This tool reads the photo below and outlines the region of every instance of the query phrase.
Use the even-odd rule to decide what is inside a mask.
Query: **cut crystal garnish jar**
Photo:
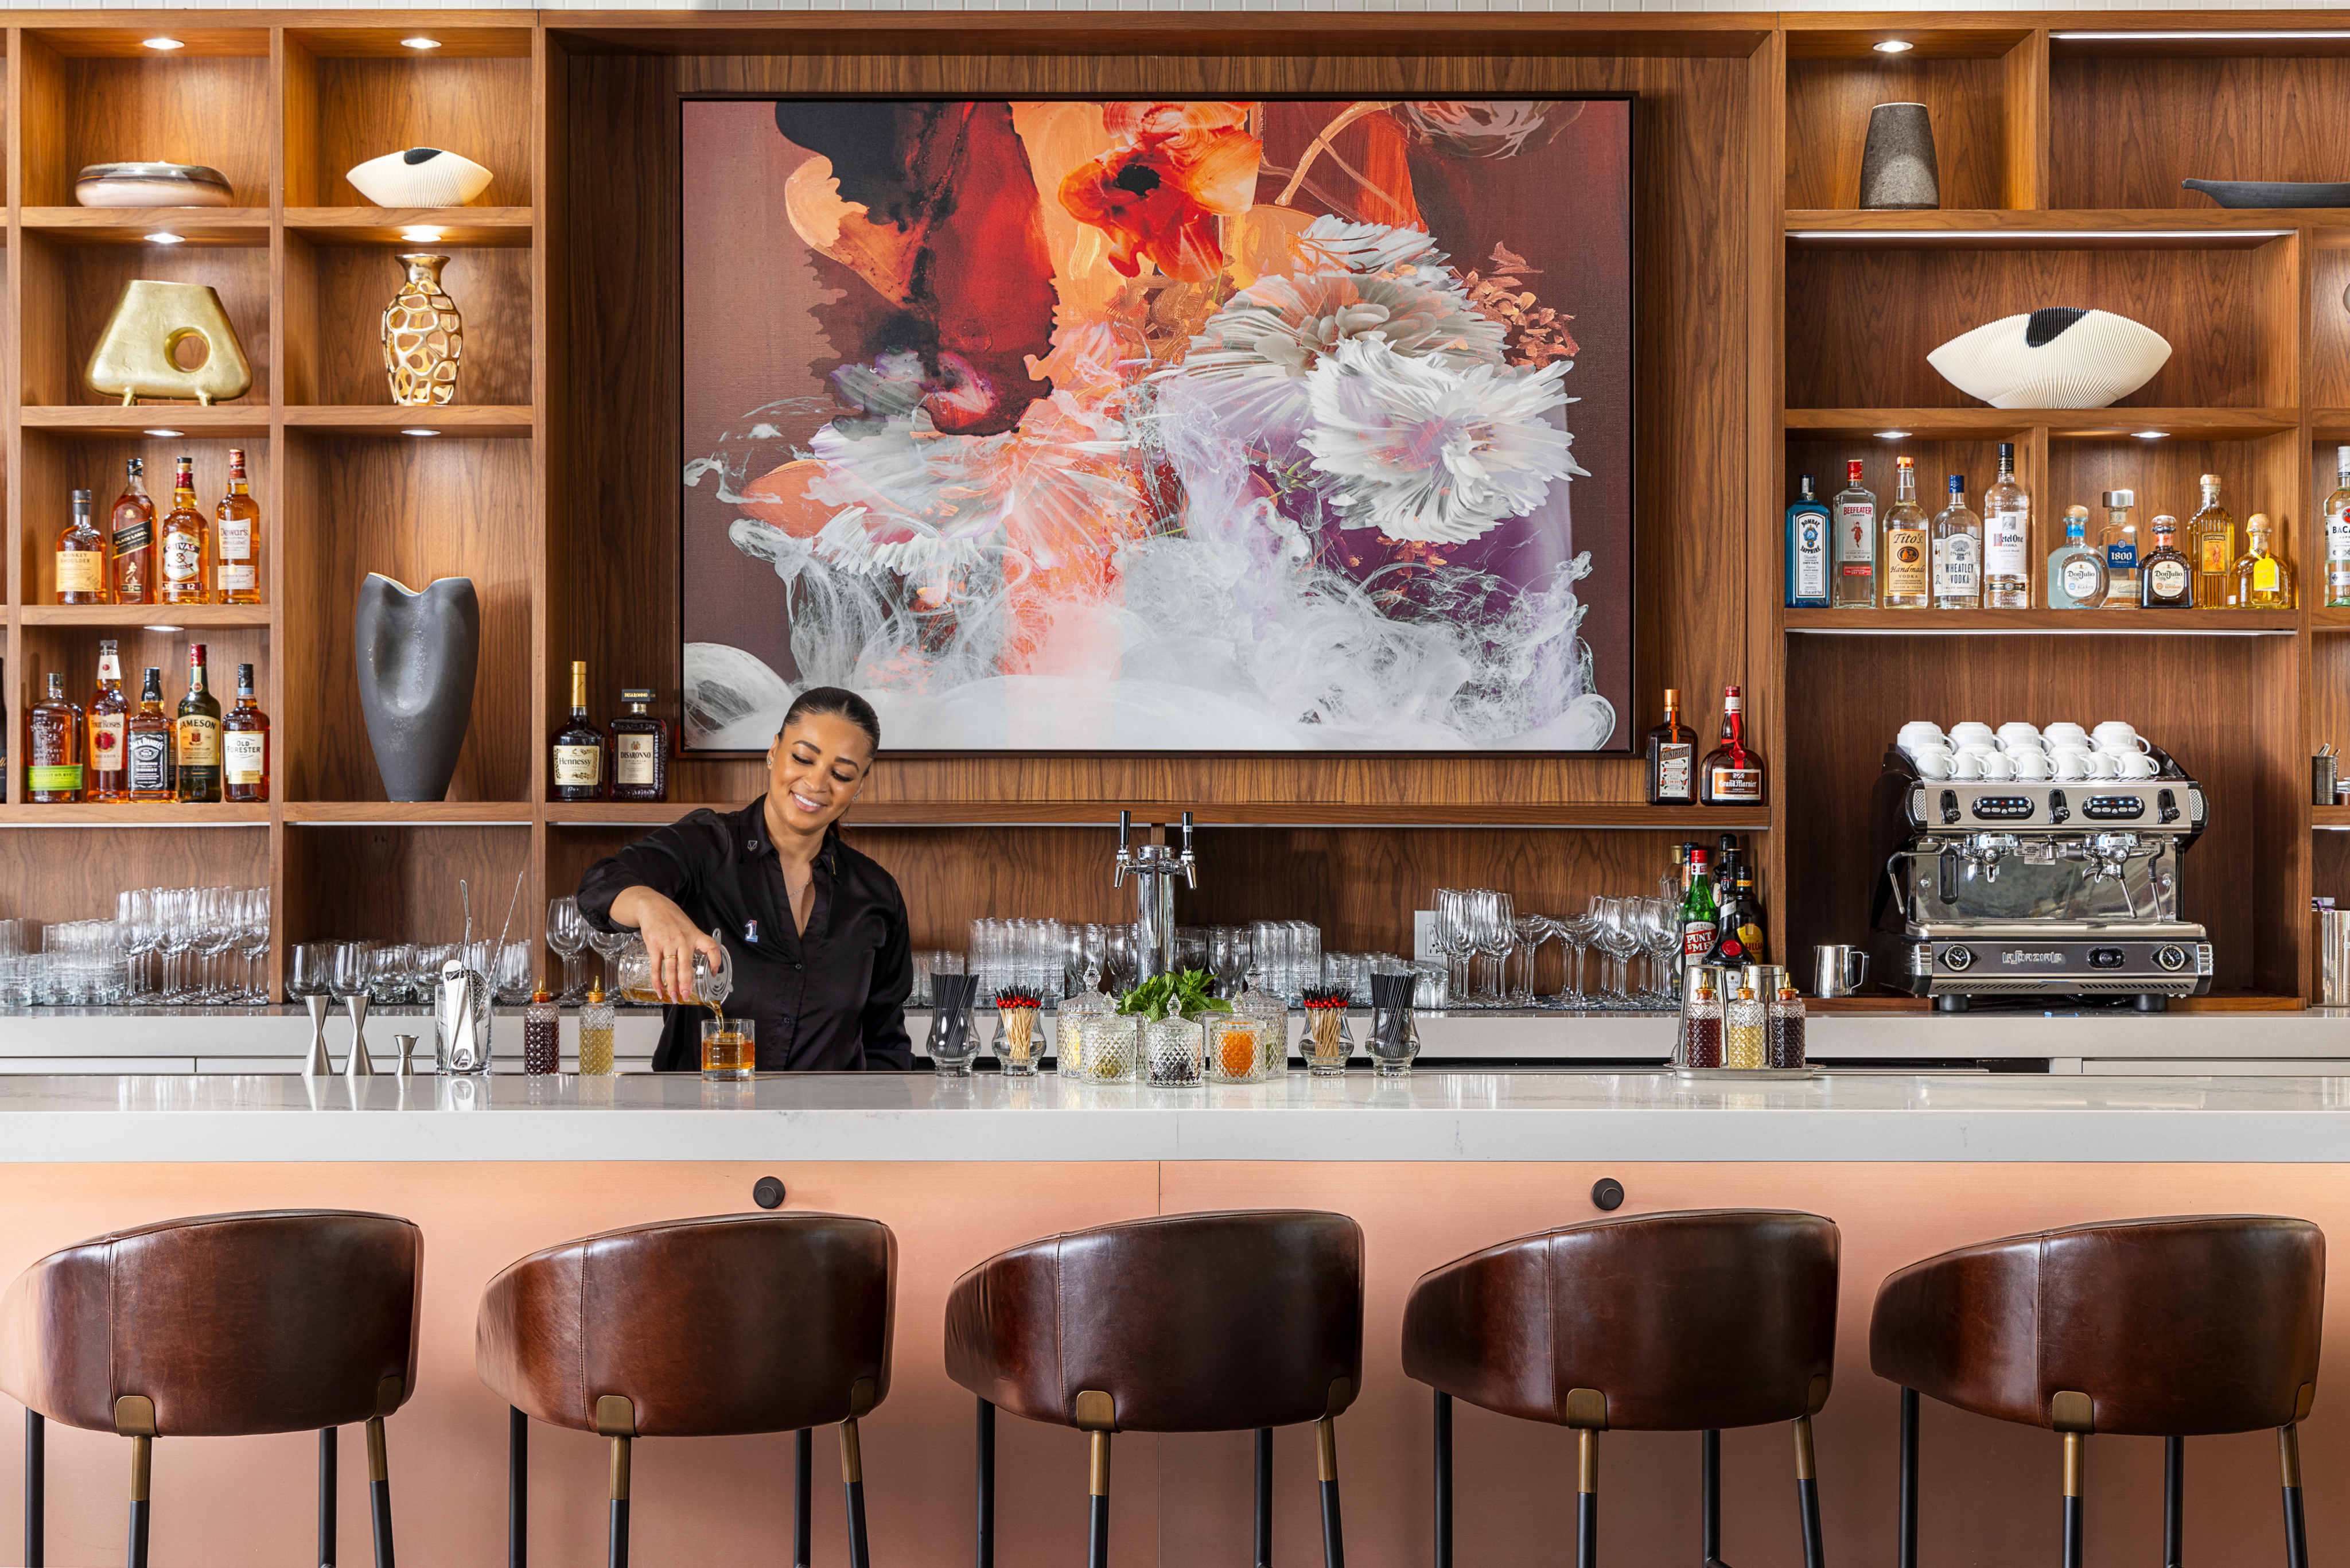
[[[1083,1029],[1083,1076],[1092,1083],[1134,1083],[1142,1047],[1143,1021],[1138,1016],[1106,1012],[1088,1016]]]
[[[1083,1029],[1091,1019],[1109,1013],[1114,1005],[1099,988],[1100,971],[1097,966],[1089,965],[1085,971],[1085,990],[1063,1001],[1056,1012],[1055,1046],[1058,1075],[1075,1080],[1086,1076],[1083,1048]]]
[[[1178,1014],[1147,1023],[1144,1033],[1149,1084],[1162,1087],[1192,1087],[1201,1084],[1204,1035],[1201,1023]]]

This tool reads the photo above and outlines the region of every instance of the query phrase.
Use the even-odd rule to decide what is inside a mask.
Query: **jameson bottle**
[[[126,461],[125,489],[113,504],[109,522],[114,597],[117,605],[143,605],[154,603],[156,508],[143,483],[143,460],[133,456]]]
[[[221,704],[208,691],[205,644],[190,644],[189,690],[178,706],[174,725],[173,756],[177,776],[177,799],[182,803],[219,803],[222,799]]]

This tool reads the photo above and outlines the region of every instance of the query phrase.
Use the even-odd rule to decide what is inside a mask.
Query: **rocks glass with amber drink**
[[[720,1082],[746,1081],[753,1077],[756,1068],[755,1053],[754,1021],[716,1016],[701,1021],[702,1076],[705,1081]]]

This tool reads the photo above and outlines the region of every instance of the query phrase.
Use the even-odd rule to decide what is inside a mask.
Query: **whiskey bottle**
[[[26,779],[26,799],[33,804],[74,804],[83,800],[83,714],[65,695],[63,672],[52,670],[47,676],[47,699],[33,708],[27,717],[28,758]]]
[[[1918,503],[1914,461],[1905,455],[1898,459],[1897,502],[1885,514],[1879,556],[1884,575],[1882,604],[1887,609],[1924,609],[1931,604],[1930,543],[1928,519]]]
[[[224,800],[232,803],[266,803],[270,797],[270,722],[256,701],[254,665],[241,662],[237,668],[236,701],[221,723],[221,738]]]
[[[613,770],[610,797],[616,801],[655,803],[667,801],[669,785],[667,775],[669,729],[666,720],[651,715],[648,711],[656,695],[650,689],[624,689],[619,695],[627,711],[611,721],[609,742]]]
[[[215,558],[214,603],[257,605],[261,602],[259,578],[262,530],[259,504],[249,493],[244,449],[230,450],[230,489],[216,505],[213,544]]]
[[[2200,476],[2201,506],[2189,520],[2184,545],[2193,560],[2196,578],[2194,601],[2202,607],[2212,608],[2233,604],[2233,567],[2238,556],[2234,517],[2220,503],[2221,478],[2208,472]]]
[[[2196,563],[2177,546],[2177,520],[2169,514],[2160,514],[2151,524],[2154,545],[2140,566],[2142,607],[2166,609],[2195,607]]]
[[[2028,551],[2029,496],[2014,477],[2014,443],[2003,442],[1998,446],[1998,472],[1992,486],[1985,492],[1983,515],[1983,605],[1991,608],[2027,608],[2030,605]]]
[[[2292,566],[2272,551],[2271,520],[2263,514],[2255,513],[2246,521],[2247,552],[2233,565],[2230,604],[2239,607],[2257,609],[2289,609],[2294,607],[2294,582]]]
[[[1877,496],[1863,484],[1863,463],[1857,459],[1847,462],[1848,486],[1835,497],[1835,550],[1836,569],[1833,592],[1835,608],[1873,608],[1877,602],[1875,556],[1877,529]]]
[[[2046,593],[2048,607],[2054,609],[2083,609],[2098,607],[2107,591],[2107,572],[2103,553],[2086,545],[2087,507],[2075,504],[2064,509],[2064,541],[2051,554],[2047,566]]]
[[[177,458],[173,505],[162,523],[161,603],[177,605],[210,603],[206,584],[207,527],[197,507],[191,457]]]
[[[96,688],[86,715],[87,748],[86,799],[93,803],[120,804],[130,801],[127,757],[127,702],[121,689],[121,673],[116,639],[100,639]]]
[[[178,705],[173,732],[173,753],[178,800],[182,803],[218,803],[222,800],[221,763],[221,706],[207,688],[206,645],[190,644],[189,690]]]
[[[571,698],[569,721],[554,735],[551,745],[551,799],[561,802],[586,802],[603,799],[604,794],[604,735],[589,720],[587,698],[587,664],[582,660],[571,664]]]
[[[172,722],[163,711],[160,667],[146,667],[140,707],[128,720],[126,747],[130,799],[135,803],[162,803],[176,799],[172,753]]]
[[[67,526],[58,533],[55,548],[55,602],[60,605],[99,605],[107,602],[109,573],[105,538],[92,523],[92,493],[87,489],[71,492],[71,517]]]
[[[155,588],[155,505],[143,485],[143,460],[135,457],[126,460],[125,489],[113,504],[109,522],[114,602],[120,605],[152,604]]]
[[[1648,733],[1648,802],[1652,805],[1692,805],[1697,803],[1694,731],[1680,722],[1679,692],[1674,688],[1664,692],[1664,721]]]
[[[1784,603],[1787,607],[1824,608],[1829,606],[1830,514],[1815,497],[1813,475],[1800,476],[1800,498],[1787,508],[1784,520]]]
[[[1700,772],[1702,803],[1709,805],[1742,805],[1761,804],[1763,796],[1763,770],[1761,759],[1743,741],[1742,699],[1739,686],[1724,688],[1721,743],[1705,758]]]
[[[1983,545],[1981,519],[1966,504],[1964,475],[1952,473],[1947,479],[1948,503],[1932,523],[1932,588],[1934,609],[1971,609],[1982,607]]]
[[[2350,607],[2350,444],[2337,447],[2337,487],[2329,494],[2325,505],[2325,569],[2324,603],[2330,607]]]
[[[2100,534],[2100,546],[2105,553],[2107,570],[2107,589],[2100,608],[2136,610],[2141,607],[2139,597],[2138,531],[2131,512],[2135,505],[2135,493],[2129,489],[2103,492],[2102,503],[2108,515]]]

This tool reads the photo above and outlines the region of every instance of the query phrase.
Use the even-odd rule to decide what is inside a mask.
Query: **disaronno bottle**
[[[585,661],[572,662],[570,718],[553,738],[551,745],[550,799],[560,802],[586,802],[604,799],[604,769],[605,736],[589,720],[587,695],[587,666]]]
[[[624,689],[619,695],[627,711],[610,722],[610,742],[613,770],[610,798],[617,801],[658,803],[667,801],[668,726],[666,721],[648,712],[656,694],[650,689]]]

